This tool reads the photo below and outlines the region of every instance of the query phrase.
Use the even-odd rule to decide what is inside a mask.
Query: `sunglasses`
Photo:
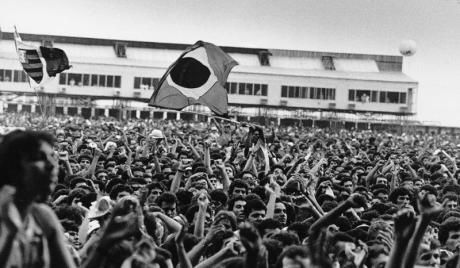
[[[435,254],[428,252],[430,253],[426,253],[422,255],[421,255],[420,259],[424,261],[427,261],[431,259],[432,258],[438,259],[440,258],[440,254],[436,253],[433,253]]]

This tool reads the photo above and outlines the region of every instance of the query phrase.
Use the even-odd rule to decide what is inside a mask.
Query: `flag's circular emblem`
[[[170,73],[172,80],[178,85],[185,88],[198,88],[204,85],[208,80],[211,74],[211,73],[208,67],[204,65],[199,61],[193,58],[189,57],[185,57],[178,60],[178,61]]]

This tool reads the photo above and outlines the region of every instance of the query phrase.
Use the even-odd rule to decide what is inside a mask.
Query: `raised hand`
[[[212,225],[205,237],[204,240],[206,245],[212,242],[217,235],[224,232],[225,230],[223,226],[221,225]]]
[[[435,195],[428,193],[423,194],[425,195],[419,194],[418,197],[418,206],[422,217],[424,217],[428,219],[432,219],[436,217],[442,212],[443,208],[441,204],[437,202],[436,197]]]
[[[414,231],[415,227],[415,215],[413,211],[408,209],[399,210],[395,217],[394,222],[394,231],[396,235],[396,238],[400,238],[403,241],[408,241],[408,240],[412,235]]]
[[[353,193],[347,200],[353,208],[357,208],[362,207],[366,208],[367,206],[366,200],[365,199],[361,194],[357,193]]]
[[[94,157],[100,157],[102,155],[102,151],[98,148],[94,148]]]

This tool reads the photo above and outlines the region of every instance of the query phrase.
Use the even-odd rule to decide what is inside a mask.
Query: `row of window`
[[[26,74],[23,70],[12,70],[0,69],[0,82],[28,82],[28,78]]]
[[[246,83],[228,82],[225,85],[225,90],[226,88],[228,94],[250,95],[257,96],[267,96],[267,93],[268,85],[266,84]]]
[[[121,76],[113,75],[90,74],[68,73],[61,73],[59,79],[59,84],[63,85],[78,86],[85,86],[104,87],[121,88]]]
[[[349,89],[349,95],[348,100],[350,101],[368,103],[384,103],[401,104],[405,104],[407,101],[407,93],[405,92],[380,91],[371,90],[353,89]]]
[[[282,86],[281,89],[281,97],[290,98],[299,98],[310,99],[331,100],[335,100],[335,88],[325,88],[311,87],[289,86]]]
[[[121,88],[121,76],[113,75],[84,74],[70,73],[61,73],[59,79],[59,84],[63,85],[82,86],[92,86]],[[381,91],[358,89],[349,89],[348,101],[370,103],[368,102],[379,103],[405,104],[407,101],[407,93],[403,92]],[[281,89],[281,97],[288,98],[318,99],[323,100],[335,100],[335,88],[329,88],[308,87],[294,86],[287,86],[283,85]],[[229,82],[224,85],[229,94],[249,95],[260,96],[267,96],[268,84],[245,83]],[[21,70],[12,70],[0,69],[0,82],[27,82],[28,78],[25,72]],[[134,89],[152,90],[156,88],[159,82],[160,78],[140,77],[134,77]]]
[[[160,79],[158,78],[140,77],[135,77],[134,80],[134,89],[155,90],[154,89],[158,86]]]

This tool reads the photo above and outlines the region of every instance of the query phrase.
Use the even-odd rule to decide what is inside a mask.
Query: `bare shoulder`
[[[31,208],[31,212],[34,218],[47,234],[51,234],[56,232],[55,231],[62,228],[56,215],[54,212],[48,205],[36,203],[37,204],[33,204]]]

